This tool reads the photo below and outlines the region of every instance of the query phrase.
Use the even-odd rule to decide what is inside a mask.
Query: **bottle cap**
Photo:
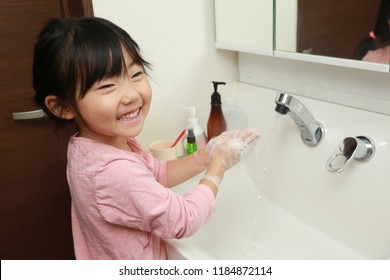
[[[226,83],[224,82],[220,82],[212,81],[214,87],[214,91],[211,96],[211,103],[214,104],[221,104],[221,97],[218,91],[218,85],[226,85]]]
[[[185,107],[182,109],[189,110],[188,125],[190,127],[194,127],[198,125],[199,125],[198,122],[198,118],[196,116],[196,108],[194,107]]]
[[[187,142],[190,143],[195,143],[196,141],[196,140],[193,129],[188,129]]]

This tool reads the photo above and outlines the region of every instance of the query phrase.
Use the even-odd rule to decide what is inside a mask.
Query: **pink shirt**
[[[166,162],[154,159],[149,152],[144,151],[134,139],[129,139],[128,143],[134,152],[129,152],[86,138],[74,136],[69,140],[67,174],[72,200],[72,228],[76,259],[166,259],[166,253],[163,239],[187,237],[195,233],[200,226],[209,220],[213,212],[215,199],[211,190],[205,185],[199,184],[182,196],[166,188]]]
[[[368,51],[368,53],[363,57],[363,61],[374,62],[388,64],[390,63],[390,46],[388,46],[386,47],[377,49],[372,51]]]

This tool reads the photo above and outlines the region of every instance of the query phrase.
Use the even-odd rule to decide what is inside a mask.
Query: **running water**
[[[258,257],[262,252],[261,247],[257,240],[257,236],[259,236],[260,224],[260,214],[262,195],[261,196],[262,191],[267,185],[267,181],[269,173],[270,166],[270,162],[272,154],[273,145],[277,139],[277,133],[279,120],[282,115],[277,113],[274,122],[274,126],[271,132],[270,137],[267,138],[262,136],[262,140],[265,144],[265,148],[262,152],[258,145],[255,149],[255,156],[261,160],[260,169],[256,166],[255,167],[251,166],[252,172],[252,176],[256,176],[252,180],[256,187],[258,195],[256,205],[254,218],[252,223],[254,230],[254,242],[244,245],[241,250],[245,256],[252,257]],[[259,162],[256,159],[255,162]],[[252,169],[255,168],[256,170]]]
[[[258,184],[257,188],[260,195],[262,188],[266,186],[270,162],[273,146],[277,139],[277,135],[278,125],[280,118],[282,115],[278,113],[276,113],[276,115],[273,128],[270,136],[267,140],[265,151],[263,153],[263,163],[261,167],[261,173],[259,185]]]
[[[260,139],[261,145],[259,144],[254,147],[254,151],[248,155],[248,157],[245,161],[246,167],[249,173],[249,178],[250,182],[254,185],[258,193],[260,200],[261,198],[262,189],[266,187],[271,164],[273,144],[277,141],[278,133],[278,125],[281,115],[277,113],[272,128],[269,135],[262,135]]]

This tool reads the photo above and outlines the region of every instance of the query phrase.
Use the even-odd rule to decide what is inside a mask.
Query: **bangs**
[[[69,78],[72,80],[68,85],[77,85],[77,89],[70,89],[79,91],[79,98],[83,98],[94,83],[103,79],[124,74],[127,68],[125,64],[125,52],[132,58],[133,62],[144,67],[149,67],[149,63],[141,57],[139,48],[135,41],[123,30],[115,25],[102,19],[96,23],[96,18],[92,21],[86,20],[82,22],[73,30],[72,37],[68,42],[72,42],[73,47],[71,48],[72,52],[68,57],[70,58],[70,65],[68,74],[73,73]]]

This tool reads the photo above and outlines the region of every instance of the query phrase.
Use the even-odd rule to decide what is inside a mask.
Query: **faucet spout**
[[[300,130],[302,139],[304,143],[310,146],[315,146],[320,143],[324,136],[324,129],[321,123],[318,122],[309,111],[299,100],[292,96],[288,94],[284,93],[278,93],[275,100],[276,106],[275,111],[283,115],[288,114],[294,121]]]

